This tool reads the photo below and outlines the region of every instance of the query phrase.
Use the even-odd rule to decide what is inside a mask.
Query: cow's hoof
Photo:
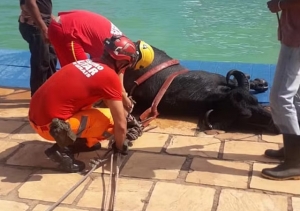
[[[251,81],[250,82],[250,89],[254,90],[258,92],[264,92],[268,90],[268,82],[263,79],[259,79],[257,78]]]

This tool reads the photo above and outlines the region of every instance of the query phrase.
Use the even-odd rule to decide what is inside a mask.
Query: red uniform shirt
[[[45,125],[51,122],[53,118],[59,118],[64,120],[68,119],[83,108],[87,106],[91,105],[101,99],[114,100],[122,101],[122,90],[121,83],[118,76],[114,70],[103,64],[95,63],[90,60],[82,60],[67,65],[57,72],[42,85],[32,97],[29,110],[29,119],[35,124],[39,126]]]
[[[73,10],[66,12],[60,12],[58,13],[64,33],[73,36],[73,38],[79,40],[81,45],[86,53],[90,54],[94,58],[99,58],[103,54],[104,46],[104,40],[111,37],[113,35],[122,35],[122,32],[111,22],[105,17],[93,12],[82,10]]]

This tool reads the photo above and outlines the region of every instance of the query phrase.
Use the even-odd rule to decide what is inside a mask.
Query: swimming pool
[[[75,1],[59,0],[53,0],[54,10],[54,14],[61,10],[80,9],[85,9],[97,12],[106,16],[110,19],[125,33],[133,40],[142,39],[159,48],[164,50],[173,57],[183,60],[220,61],[224,61],[254,63],[276,63],[279,46],[276,33],[277,25],[277,20],[275,15],[270,13],[266,6],[266,2],[259,0],[248,1],[244,0],[228,0],[224,1],[214,0],[200,0],[144,1],[133,0],[127,1],[118,0],[110,1],[88,0]],[[19,14],[19,8],[18,1],[2,0],[0,3],[0,48],[27,49],[27,44],[21,37],[18,30],[18,25],[17,18]]]

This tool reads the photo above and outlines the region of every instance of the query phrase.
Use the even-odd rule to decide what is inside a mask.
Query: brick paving
[[[161,119],[152,122],[157,128],[143,134],[133,145],[128,156],[123,158],[121,168],[116,205],[118,211],[300,211],[300,181],[273,181],[264,179],[259,175],[262,168],[276,165],[279,161],[268,159],[262,156],[265,149],[269,148],[278,149],[282,144],[282,135],[275,136],[266,134],[232,133],[221,133],[209,135],[196,131],[196,119],[183,120]],[[27,116],[30,94],[27,90],[0,88],[0,211],[44,211],[55,202],[83,177],[77,173],[71,174],[62,173],[56,170],[56,164],[46,159],[43,151],[52,144],[44,140],[32,131],[27,120]],[[101,210],[104,204],[104,197],[107,189],[110,169],[107,164],[103,168],[99,168],[57,207],[54,211],[92,211]],[[78,158],[88,163],[89,159],[96,156],[95,152],[81,153]],[[98,153],[103,154],[106,149],[102,149]]]

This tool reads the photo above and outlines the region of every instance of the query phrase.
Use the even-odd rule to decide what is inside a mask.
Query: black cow
[[[255,130],[259,129],[266,130],[273,133],[279,133],[272,120],[271,113],[258,103],[258,99],[249,92],[250,85],[247,76],[239,70],[230,70],[225,78],[223,75],[202,71],[191,71],[177,76],[168,88],[165,94],[159,104],[158,110],[161,115],[176,115],[195,116],[199,117],[199,122],[198,126],[202,130],[212,129],[227,130],[231,129],[235,130],[242,129]],[[157,93],[169,75],[177,71],[184,69],[184,67],[178,64],[166,68],[160,71],[135,88],[131,96],[136,102],[134,113],[140,113],[150,107]],[[134,85],[134,81],[151,69],[157,65],[172,59],[163,51],[152,46],[155,53],[155,57],[153,62],[148,68],[137,70],[127,70],[124,76],[124,86],[128,94]],[[234,79],[229,78],[234,75]]]

